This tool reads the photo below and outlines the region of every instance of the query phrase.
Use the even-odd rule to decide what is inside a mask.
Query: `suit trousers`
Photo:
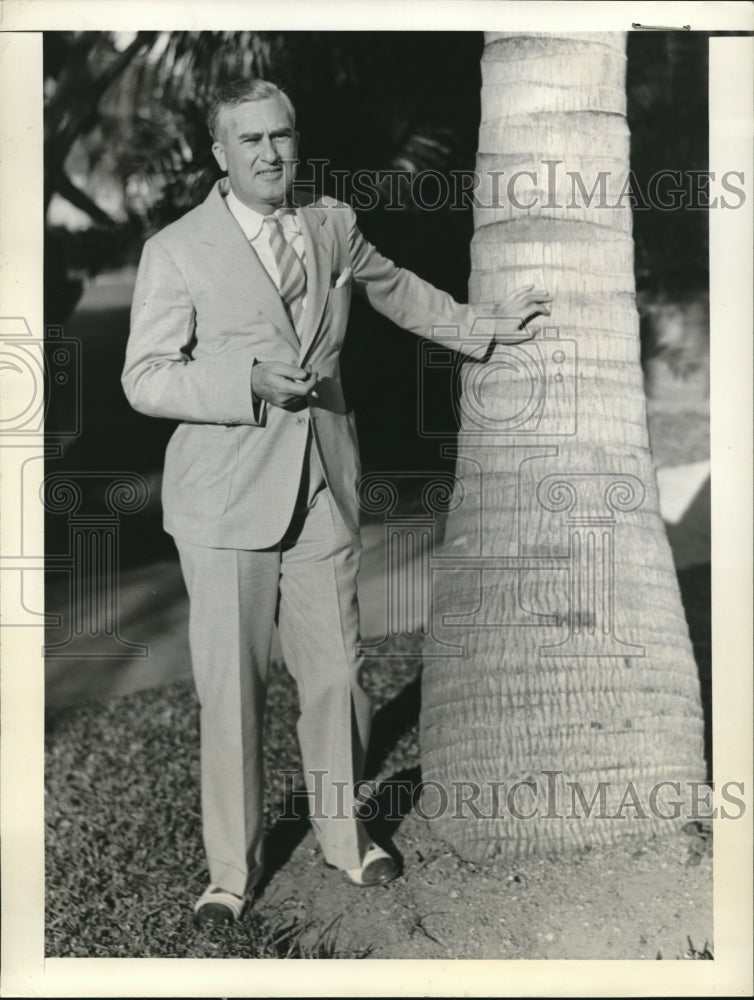
[[[200,704],[201,777],[203,834],[211,882],[241,896],[260,879],[263,867],[264,783],[262,738],[268,670],[273,629],[276,621],[285,662],[298,687],[300,713],[297,726],[312,824],[326,861],[339,868],[359,868],[369,838],[353,814],[353,784],[361,779],[372,714],[371,702],[361,686],[356,581],[360,558],[360,539],[347,528],[324,482],[313,486],[304,474],[297,509],[282,542],[263,551],[207,548],[176,539],[190,602],[189,638],[195,683]]]

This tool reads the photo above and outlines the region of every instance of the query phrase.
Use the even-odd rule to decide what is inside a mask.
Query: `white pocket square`
[[[347,266],[343,271],[332,284],[333,289],[341,288],[350,279],[352,272],[351,266]]]

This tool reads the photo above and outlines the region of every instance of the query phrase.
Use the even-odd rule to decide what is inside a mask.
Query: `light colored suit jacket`
[[[146,414],[180,421],[167,447],[162,492],[165,529],[177,538],[212,547],[256,549],[277,544],[289,524],[299,486],[310,424],[327,483],[350,529],[358,530],[359,513],[356,489],[359,467],[355,422],[341,389],[339,362],[353,288],[364,293],[372,306],[406,330],[478,356],[494,334],[494,320],[477,318],[474,311],[379,254],[360,234],[352,208],[329,198],[299,209],[307,269],[307,299],[300,340],[291,324],[278,291],[226,205],[227,178],[218,182],[203,203],[147,241],[138,270],[122,384],[132,407]],[[311,365],[321,376],[316,393],[298,413],[264,404],[254,414],[249,377],[254,360]]]

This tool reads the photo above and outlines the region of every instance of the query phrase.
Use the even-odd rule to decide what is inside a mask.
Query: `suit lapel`
[[[249,299],[250,308],[255,308],[264,313],[298,352],[302,346],[290,321],[277,288],[238,224],[226,206],[222,191],[227,188],[227,179],[223,178],[213,188],[204,203],[204,217],[200,242],[213,247],[213,253],[224,274],[234,276],[239,295]]]
[[[309,207],[300,207],[298,213],[304,240],[307,278],[307,299],[301,326],[301,351],[299,360],[302,364],[313,348],[329,289],[332,270],[333,248],[333,238],[324,223],[324,215]]]

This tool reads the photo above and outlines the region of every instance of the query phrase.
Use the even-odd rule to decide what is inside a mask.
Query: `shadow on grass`
[[[421,668],[415,677],[394,698],[375,713],[372,730],[373,734],[365,765],[365,779],[375,779],[398,746],[402,738],[418,724],[421,705]],[[388,778],[381,780],[375,795],[373,811],[377,813],[367,824],[370,835],[377,843],[385,844],[393,839],[403,821],[411,811],[416,794],[421,782],[421,766],[417,764],[394,771]]]
[[[367,779],[375,778],[383,764],[397,745],[402,736],[418,723],[421,704],[421,670],[416,677],[403,687],[396,696],[384,705],[374,714],[372,726],[372,735],[365,762],[364,775]]]
[[[421,677],[419,673],[373,715],[372,734],[365,765],[365,779],[375,779],[402,739],[418,724],[420,707],[420,689]],[[369,816],[365,823],[370,836],[378,843],[385,844],[393,838],[399,827],[411,810],[415,794],[421,780],[421,768],[417,765],[398,770],[380,783],[378,790],[370,801]],[[265,873],[259,887],[262,892],[278,870],[284,867],[309,831],[309,813],[305,796],[294,791],[287,795],[281,815],[267,834],[265,845]]]

